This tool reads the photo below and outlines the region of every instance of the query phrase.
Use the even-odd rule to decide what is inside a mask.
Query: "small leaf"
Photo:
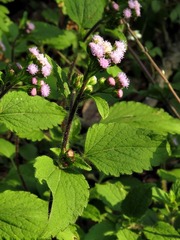
[[[47,156],[38,157],[35,164],[36,172],[36,176],[41,183],[44,179],[52,192],[53,200],[52,207],[47,228],[44,237],[46,237],[50,234],[54,236],[60,231],[62,231],[70,224],[74,223],[79,215],[81,215],[83,211],[87,204],[89,192],[88,189],[88,185],[83,175],[76,172],[70,171],[65,171],[60,169],[53,164],[53,160]]]
[[[75,22],[81,27],[86,28],[90,28],[94,26],[102,17],[103,12],[106,4],[106,1],[102,0],[95,1],[89,0],[78,0],[74,1],[68,0],[64,0],[67,12],[70,18]]]
[[[160,240],[175,240],[180,239],[180,235],[179,234],[170,224],[163,222],[158,222],[157,225],[151,227],[149,226],[144,228],[143,232],[145,236],[146,236],[148,240],[155,240],[153,239]]]
[[[84,210],[82,217],[85,218],[93,220],[91,221],[100,222],[101,220],[101,216],[100,212],[94,205],[88,204],[86,208]]]
[[[0,139],[0,155],[3,155],[8,158],[12,159],[15,153],[15,146],[10,142],[4,139]]]
[[[38,198],[34,195],[27,192],[15,191],[17,192],[10,191],[6,191],[0,194],[0,235],[1,239],[14,239],[18,240],[25,239],[23,240],[36,239],[41,239],[41,235],[46,227],[47,223],[48,211],[48,207],[46,202]]]
[[[174,182],[177,180],[175,179],[180,179],[180,169],[167,170],[169,171],[162,169],[158,169],[158,170],[157,172],[160,177],[165,180],[170,182]]]
[[[175,133],[180,134],[180,120],[176,119],[172,117],[161,109],[157,109],[153,108],[141,103],[133,102],[123,102],[115,104],[113,107],[110,108],[109,116],[101,121],[103,123],[107,123],[118,122],[130,124],[137,127],[153,130],[160,133]]]
[[[132,188],[122,203],[121,209],[122,207],[122,212],[129,217],[140,218],[148,209],[149,204],[150,206],[151,201],[152,193],[151,189],[149,185],[143,185],[140,187]]]
[[[0,105],[0,122],[3,122],[11,131],[15,131],[18,135],[22,137],[26,137],[34,139],[35,136],[33,132],[37,133],[41,130],[45,130],[59,124],[63,121],[65,115],[65,111],[61,107],[54,103],[48,101],[41,97],[37,96],[33,97],[29,96],[24,92],[10,92],[4,96],[1,100]]]
[[[85,236],[84,240],[115,240],[117,239],[113,236],[115,231],[115,226],[112,222],[106,221],[102,221],[102,222],[97,224],[93,226]]]
[[[127,229],[121,229],[117,232],[116,236],[117,234],[118,240],[137,240],[138,239],[138,235],[135,233]]]
[[[111,123],[109,124],[96,124],[88,130],[85,145],[85,153],[84,158],[92,162],[98,169],[106,174],[111,174],[115,176],[119,176],[119,174],[131,174],[133,170],[135,172],[140,172],[151,169],[151,166],[157,166],[168,158],[168,153],[166,149],[166,145],[165,136],[162,136],[145,129],[139,129],[135,128],[130,125],[118,123]]]
[[[100,199],[107,205],[114,210],[118,211],[119,210],[120,210],[122,200],[125,198],[126,194],[126,192],[123,186],[120,182],[107,182],[104,184],[96,184],[95,188],[96,188],[97,193],[99,194],[99,199]]]
[[[98,96],[91,96],[92,98],[95,102],[99,112],[102,118],[103,119],[104,119],[108,116],[109,112],[109,106],[107,102],[105,102],[107,101]]]

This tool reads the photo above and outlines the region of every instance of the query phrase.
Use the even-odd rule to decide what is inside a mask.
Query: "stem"
[[[79,102],[81,98],[84,91],[86,85],[88,81],[87,74],[88,76],[88,69],[86,73],[84,76],[83,83],[80,90],[79,91],[79,92],[73,104],[68,117],[66,127],[64,133],[63,140],[61,148],[60,161],[62,161],[63,152],[64,154],[67,150],[67,147],[69,139],[69,135],[73,119],[77,110]]]
[[[155,82],[151,75],[143,63],[140,59],[138,55],[136,53],[130,46],[131,45],[128,45],[128,49],[131,54],[136,60],[138,64],[139,64],[141,68],[145,73],[147,77],[148,78],[150,79],[152,83],[156,83]],[[176,117],[180,118],[180,116],[176,109],[171,105],[163,95],[164,94],[160,93],[165,102],[166,102],[172,111],[174,113]]]
[[[172,86],[168,80],[162,72],[162,71],[157,65],[149,54],[147,50],[141,43],[138,39],[133,31],[130,27],[128,23],[123,19],[123,23],[127,26],[128,31],[134,38],[136,42],[141,50],[146,56],[148,58],[152,65],[155,69],[165,82],[168,86],[171,92],[179,103],[180,103],[180,99],[174,90]]]

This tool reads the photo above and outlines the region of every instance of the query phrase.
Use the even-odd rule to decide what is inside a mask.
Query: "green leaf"
[[[75,226],[69,226],[69,227],[65,229],[65,230],[58,233],[57,238],[59,240],[80,240],[80,239],[77,233],[77,230]]]
[[[170,182],[174,182],[177,180],[175,179],[180,179],[180,169],[167,170],[169,171],[162,169],[158,169],[158,170],[157,172],[160,177],[165,180]]]
[[[4,139],[0,139],[0,155],[3,155],[8,158],[12,159],[15,153],[15,146],[10,142]]]
[[[129,217],[140,218],[148,209],[149,204],[150,206],[151,201],[152,193],[151,189],[149,185],[141,185],[141,187],[132,188],[122,203],[121,208],[122,208],[122,212]]]
[[[107,182],[104,184],[96,184],[95,188],[96,188],[97,193],[99,194],[99,198],[107,205],[114,210],[119,211],[120,211],[121,205],[122,200],[125,198],[126,194],[126,192],[123,186],[120,182]]]
[[[172,117],[161,109],[157,109],[153,108],[141,103],[135,102],[123,102],[115,104],[112,108],[110,108],[109,116],[105,119],[100,122],[105,123],[107,123],[118,122],[130,124],[134,126],[148,129],[153,130],[160,133],[175,133],[180,134],[180,120],[176,119]]]
[[[179,234],[170,224],[163,222],[158,222],[157,225],[150,227],[145,227],[143,231],[144,235],[146,236],[148,240],[155,240],[153,239],[160,240],[175,240],[180,239],[180,235]]]
[[[115,227],[113,223],[108,221],[102,221],[102,222],[97,224],[93,226],[85,236],[84,240],[114,240],[116,239],[113,235],[115,231]]]
[[[144,168],[144,170],[150,170],[152,166],[156,166],[163,162],[167,159],[168,155],[166,148],[166,141],[164,141],[165,136],[158,135],[149,130],[143,129],[139,129],[135,128],[130,125],[118,123],[111,123],[109,124],[97,124],[92,127],[88,131],[85,144],[85,153],[84,158],[86,158],[94,164],[98,169],[106,174],[111,174],[115,176],[119,176],[119,174],[131,174],[132,171],[137,172],[142,172]]]
[[[45,180],[52,193],[53,197],[52,209],[50,214],[49,221],[44,237],[46,237],[50,234],[54,236],[60,231],[62,231],[70,224],[74,223],[79,215],[81,215],[83,211],[87,204],[89,193],[88,189],[88,185],[83,175],[76,172],[62,170],[55,166],[52,159],[46,156],[42,156],[37,158],[35,165],[36,171],[36,176],[41,183],[44,179]]]
[[[106,1],[102,0],[95,1],[89,0],[78,0],[74,1],[68,0],[64,0],[67,12],[70,18],[80,26],[80,27],[85,28],[90,28],[94,26],[102,17],[105,5],[106,5]]]
[[[88,204],[86,208],[84,210],[82,217],[85,218],[93,220],[91,221],[100,222],[101,220],[101,216],[100,212],[94,205]]]
[[[34,195],[27,192],[15,191],[17,192],[10,191],[6,191],[0,194],[0,235],[1,239],[14,239],[18,240],[25,239],[23,240],[36,239],[41,239],[41,235],[46,227],[47,223],[48,211],[48,207],[46,202],[38,198]]]
[[[107,102],[107,101],[102,98],[98,96],[91,96],[92,98],[95,102],[98,110],[102,118],[103,119],[104,119],[108,116],[109,112],[109,106]]]
[[[30,41],[32,41],[39,45],[39,43],[43,44],[47,44],[52,47],[59,50],[64,49],[69,47],[76,42],[76,37],[75,33],[69,30],[63,30],[53,25],[47,23],[41,22],[33,22],[35,25],[35,30],[33,30],[29,36]]]
[[[168,195],[168,193],[167,193],[161,189],[157,187],[153,187],[152,190],[152,199],[156,201],[156,202],[160,202],[166,204],[170,204],[170,199]]]
[[[45,130],[59,124],[63,121],[65,115],[65,111],[61,107],[54,103],[48,101],[41,97],[37,96],[33,97],[29,96],[24,92],[10,92],[4,96],[1,100],[0,105],[0,122],[3,122],[9,130],[16,132],[19,136],[34,139],[37,137],[33,134],[35,133],[37,134],[40,130]]]
[[[116,236],[117,234],[118,240],[137,240],[138,239],[138,235],[135,233],[127,229],[121,229],[117,232]]]

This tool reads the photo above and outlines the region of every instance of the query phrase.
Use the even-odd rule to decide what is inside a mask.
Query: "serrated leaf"
[[[107,205],[114,210],[118,211],[119,210],[120,210],[122,200],[125,198],[126,194],[126,192],[123,186],[120,182],[107,182],[104,184],[96,184],[95,188],[96,188],[97,193],[99,194],[99,198]]]
[[[81,215],[83,211],[87,204],[89,193],[88,189],[88,185],[83,175],[76,172],[62,170],[55,166],[52,159],[46,156],[42,156],[37,158],[35,165],[36,171],[36,176],[41,183],[44,179],[46,181],[48,186],[52,192],[53,198],[52,208],[50,213],[48,226],[45,233],[44,237],[46,237],[50,234],[54,236],[60,231],[62,231],[70,224],[74,223],[79,215]]]
[[[108,116],[109,112],[109,106],[107,102],[107,101],[102,98],[98,96],[91,96],[92,98],[95,102],[100,115],[101,115],[102,119],[104,119]]]
[[[117,234],[118,240],[137,240],[138,239],[138,235],[137,234],[133,232],[128,229],[121,229],[117,232],[116,236]]]
[[[153,200],[158,201],[156,202],[161,202],[166,204],[170,204],[170,199],[168,195],[168,193],[157,187],[153,187],[152,190],[152,196]]]
[[[65,230],[58,233],[57,238],[59,240],[80,240],[79,236],[78,236],[76,227],[75,226],[71,226],[65,229]]]
[[[44,200],[39,199],[34,195],[27,192],[15,191],[17,192],[10,191],[6,191],[0,194],[0,235],[1,239],[14,239],[18,240],[25,239],[23,240],[36,239],[40,239],[43,231],[46,226],[47,222],[48,212],[47,214],[48,208],[47,204]]]
[[[180,235],[179,234],[170,224],[163,222],[158,222],[157,225],[150,227],[145,227],[143,231],[144,235],[146,236],[148,240],[155,240],[153,239],[160,240],[175,240],[180,239]]]
[[[29,96],[24,92],[10,92],[5,95],[2,99],[0,103],[0,122],[3,122],[9,130],[16,132],[19,136],[35,139],[34,138],[33,130],[37,133],[41,130],[45,130],[59,124],[63,121],[65,115],[65,111],[61,107],[54,103],[48,101],[41,97],[37,96],[33,97]]]
[[[15,153],[15,145],[14,145],[10,142],[4,139],[0,139],[0,155],[2,155],[6,156],[6,157],[11,159],[11,157],[12,159]]]
[[[82,217],[85,218],[93,220],[91,221],[100,222],[101,220],[101,214],[100,212],[94,205],[88,204],[86,208],[84,210]]]
[[[43,22],[37,22],[39,21],[35,22],[34,21],[35,27],[35,28],[31,33],[29,37],[29,39],[37,44],[40,42],[43,44],[47,44],[53,47],[58,50],[67,48],[71,46],[76,40],[76,34],[69,30],[64,30],[60,29],[54,25]]]
[[[95,1],[89,0],[78,0],[74,1],[68,0],[64,0],[67,12],[70,18],[80,26],[80,27],[85,28],[90,28],[94,26],[102,17],[103,12],[106,4],[106,1],[102,0]]]
[[[114,240],[117,239],[113,236],[115,231],[115,226],[112,222],[108,221],[102,221],[102,222],[97,224],[93,226],[85,236],[84,240]]]
[[[167,170],[169,171],[162,169],[158,169],[158,170],[157,172],[160,177],[165,180],[170,182],[174,182],[177,180],[175,179],[180,179],[180,169]]]
[[[110,109],[109,116],[105,119],[100,122],[105,123],[107,123],[118,122],[130,124],[134,126],[148,129],[153,130],[160,133],[176,133],[180,134],[180,120],[176,119],[172,117],[167,113],[162,110],[164,109],[156,109],[141,103],[135,102],[122,102],[116,104],[111,108]]]
[[[165,137],[154,133],[148,130],[144,129],[139,129],[135,128],[130,125],[123,124],[119,123],[112,123],[108,124],[97,124],[92,127],[88,131],[85,144],[85,153],[84,157],[90,160],[98,169],[106,174],[111,174],[115,176],[119,176],[119,174],[131,174],[133,170],[135,172],[140,172],[151,169],[151,166],[156,166],[163,162],[163,161],[167,159],[168,155],[166,148],[166,144]]]
[[[150,186],[148,185],[143,185],[140,187],[132,188],[122,203],[121,208],[123,213],[129,217],[140,218],[148,209],[149,204],[150,206],[152,196],[152,192]]]

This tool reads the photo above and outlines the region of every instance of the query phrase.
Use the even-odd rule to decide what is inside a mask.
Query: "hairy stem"
[[[168,86],[171,92],[179,103],[180,103],[180,99],[174,90],[172,86],[168,80],[165,76],[162,71],[157,65],[152,58],[148,52],[148,51],[141,43],[138,39],[133,31],[130,27],[128,23],[123,19],[123,22],[127,27],[128,32],[133,36],[136,42],[141,50],[146,56],[151,63],[154,68],[162,78]]]

